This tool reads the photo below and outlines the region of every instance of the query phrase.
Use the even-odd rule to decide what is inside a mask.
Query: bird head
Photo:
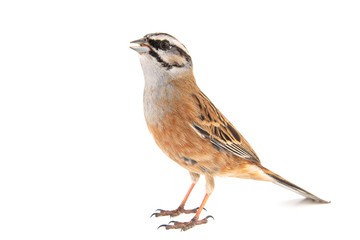
[[[160,72],[164,74],[175,75],[179,73],[184,72],[192,68],[192,61],[187,49],[184,45],[171,35],[164,33],[152,33],[146,35],[142,38],[131,42],[131,44],[139,44],[129,47],[139,53],[142,66],[144,73],[150,70],[152,72],[156,71]]]

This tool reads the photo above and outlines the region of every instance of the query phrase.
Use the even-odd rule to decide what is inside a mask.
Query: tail
[[[278,175],[267,169],[263,167],[262,166],[263,171],[274,180],[273,183],[293,191],[307,198],[311,199],[316,202],[321,203],[330,203],[330,201],[326,201],[316,196],[305,190],[290,182]]]

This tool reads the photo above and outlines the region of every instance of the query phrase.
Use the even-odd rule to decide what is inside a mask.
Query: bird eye
[[[166,50],[170,49],[170,45],[168,41],[166,40],[164,40],[160,42],[160,47],[162,50]]]

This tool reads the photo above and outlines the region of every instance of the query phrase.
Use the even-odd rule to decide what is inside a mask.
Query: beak
[[[129,43],[134,44],[139,44],[139,46],[130,46],[130,48],[141,54],[142,53],[149,52],[151,50],[150,46],[146,44],[146,40],[142,38],[142,39],[135,40]]]

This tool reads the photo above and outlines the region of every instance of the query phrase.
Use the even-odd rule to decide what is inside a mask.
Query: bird
[[[158,147],[170,158],[189,172],[191,179],[191,185],[184,198],[176,210],[166,210],[158,209],[152,216],[158,217],[163,216],[175,217],[181,214],[195,214],[193,218],[187,222],[172,221],[167,224],[159,226],[167,229],[179,229],[185,231],[199,225],[207,223],[210,216],[200,219],[200,214],[214,189],[214,178],[219,176],[258,180],[271,182],[291,190],[307,198],[319,203],[329,203],[292,183],[261,165],[259,158],[251,146],[229,120],[223,115],[200,89],[197,84],[193,72],[193,64],[192,59],[187,49],[181,42],[171,35],[166,33],[157,32],[148,34],[137,40],[130,42],[130,47],[138,53],[145,81],[143,96],[143,107],[146,124]],[[194,209],[185,209],[185,205],[190,194],[198,181],[200,176],[204,176],[206,181],[205,196],[199,207]]]

